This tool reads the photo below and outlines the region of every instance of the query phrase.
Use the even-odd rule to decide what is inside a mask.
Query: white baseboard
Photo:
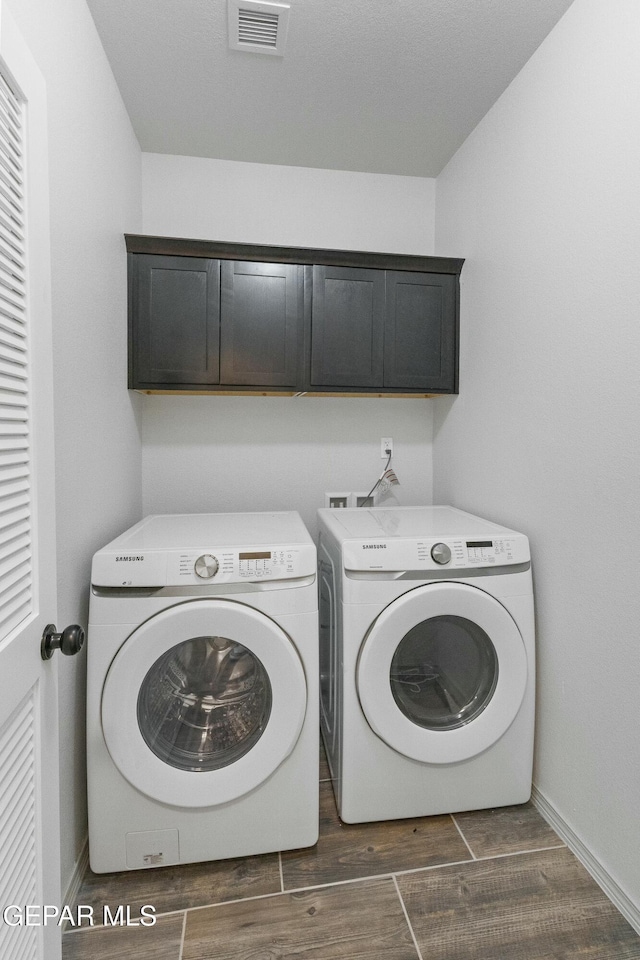
[[[533,803],[543,817],[554,829],[572,852],[587,870],[606,895],[635,930],[640,934],[640,909],[626,894],[608,872],[534,784],[531,798]]]
[[[65,894],[62,903],[64,905],[72,906],[76,900],[89,863],[89,854],[88,835],[84,841],[81,851],[76,862]]]

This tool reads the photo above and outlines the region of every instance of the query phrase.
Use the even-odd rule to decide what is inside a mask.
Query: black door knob
[[[56,632],[57,628],[54,624],[48,624],[43,633],[41,644],[41,655],[43,660],[50,660],[55,650],[60,649],[65,656],[71,656],[76,654],[82,649],[85,638],[85,633],[82,627],[77,624],[68,625],[61,633]]]

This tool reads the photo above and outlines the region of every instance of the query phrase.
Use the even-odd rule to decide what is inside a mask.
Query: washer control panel
[[[316,575],[316,553],[314,543],[298,543],[263,547],[231,548],[227,546],[203,545],[196,549],[162,551],[158,550],[124,551],[117,553],[95,555],[92,571],[92,583],[99,586],[120,587],[204,586],[244,582],[259,583],[268,581],[289,580]]]
[[[343,547],[344,566],[347,571],[403,571],[484,568],[526,563],[530,560],[528,540],[523,534],[486,539],[469,539],[456,537],[451,539],[418,539],[388,538],[369,542],[355,541],[345,541]]]
[[[315,573],[313,557],[309,558],[309,548],[305,545],[290,545],[265,549],[259,548],[242,550],[216,549],[206,552],[186,552],[168,555],[167,584],[205,583],[258,582],[272,580],[293,579]]]

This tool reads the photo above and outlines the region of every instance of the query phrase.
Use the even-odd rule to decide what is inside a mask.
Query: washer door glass
[[[426,729],[437,730],[454,729],[472,721],[485,709],[495,690],[498,678],[498,661],[495,649],[487,633],[475,623],[463,617],[442,615],[422,621],[407,632],[400,642],[392,659],[390,674],[391,691],[398,708],[414,723]]]
[[[270,716],[272,701],[271,685],[263,664],[248,648],[226,637],[210,636],[189,639],[173,647],[153,664],[143,681],[138,698],[137,715],[139,728],[147,745],[161,760],[181,770],[200,772],[216,770],[233,763],[253,748],[265,730]]]
[[[304,667],[292,638],[267,615],[241,602],[213,598],[182,601],[150,617],[133,630],[115,655],[107,673],[102,693],[101,720],[105,744],[116,767],[134,787],[153,799],[179,808],[209,807],[233,801],[266,781],[291,753],[300,735],[307,710],[308,692]]]

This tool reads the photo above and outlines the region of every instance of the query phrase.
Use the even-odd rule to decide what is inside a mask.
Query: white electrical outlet
[[[350,492],[326,492],[324,496],[325,500],[325,507],[333,509],[348,508],[351,504],[350,502],[351,496]]]
[[[381,459],[387,459],[389,455],[388,450],[393,456],[393,439],[389,437],[385,438],[381,438]]]

